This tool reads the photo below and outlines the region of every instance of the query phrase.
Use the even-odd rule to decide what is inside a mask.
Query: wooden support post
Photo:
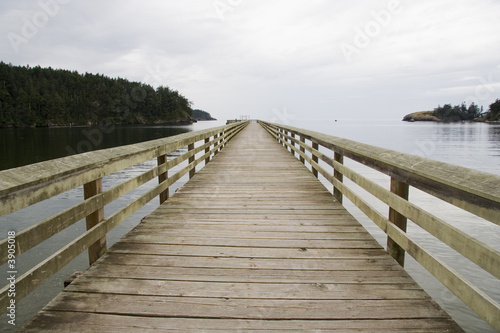
[[[295,157],[295,150],[292,148],[295,148],[295,143],[292,139],[291,141],[290,139],[292,147],[291,150],[292,155]],[[295,134],[293,133],[291,133],[291,136],[294,140],[295,138]]]
[[[318,178],[318,170],[313,167],[312,168],[312,172],[315,177]],[[317,163],[318,163],[318,156],[313,153],[312,156],[312,160]],[[312,148],[318,150],[319,148],[318,143],[312,142]]]
[[[193,178],[196,172],[195,168],[194,168],[189,171],[189,179]],[[195,161],[195,157],[194,155],[190,157],[189,158],[188,160],[190,165],[192,163]],[[188,145],[188,151],[190,151],[194,150],[194,143]]]
[[[278,129],[278,142],[281,144],[283,144],[281,139],[282,137],[281,133],[281,129]]]
[[[304,164],[305,164],[305,160],[304,157],[300,156],[300,161]],[[301,136],[300,139],[301,142],[304,143],[305,143],[305,137]],[[300,149],[301,152],[304,153],[305,153],[305,148],[301,146]]]
[[[89,264],[92,265],[98,259],[106,252],[106,236],[104,236],[97,241],[88,248]],[[87,199],[96,195],[102,192],[102,177],[84,185],[84,198]],[[86,224],[87,230],[91,229],[103,220],[104,220],[104,208],[100,208],[86,217]]]
[[[214,149],[217,146],[219,141],[217,140],[218,136],[218,134],[215,134],[214,137]],[[214,150],[214,156],[217,155],[218,151],[218,149]]]
[[[405,252],[395,241],[388,237],[387,242],[387,251],[400,265],[404,267]],[[407,183],[401,182],[391,177],[391,183],[390,187],[392,192],[408,201],[409,193],[409,186]],[[407,227],[407,218],[399,213],[397,211],[390,207],[389,212],[389,220],[406,233]]]
[[[343,202],[343,196],[340,190],[338,189],[334,186],[333,191],[334,196],[339,203],[342,204]],[[340,163],[341,164],[343,164],[344,160],[344,156],[339,153],[335,152],[334,155],[334,160]],[[334,177],[341,182],[343,182],[343,174],[338,171],[337,169],[334,169]]]
[[[169,189],[168,187],[165,191],[161,192],[159,196],[160,204],[160,205],[166,201],[169,197]],[[158,180],[159,184],[167,180],[168,178],[168,170],[158,175]],[[157,156],[157,163],[159,167],[167,162],[167,155]]]
[[[205,160],[205,165],[209,163],[210,161],[210,156],[208,156]],[[209,153],[210,151],[210,146],[208,146],[205,150],[205,154]],[[205,142],[205,144],[209,143],[210,141],[210,137],[208,138],[206,138],[204,142]]]

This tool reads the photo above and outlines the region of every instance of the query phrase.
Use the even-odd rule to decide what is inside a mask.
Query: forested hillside
[[[165,87],[153,88],[152,86],[119,78],[111,78],[98,74],[79,74],[78,72],[48,68],[14,66],[0,62],[0,127],[85,125],[102,123],[127,124],[187,123],[194,121],[193,114],[189,100],[176,91]]]

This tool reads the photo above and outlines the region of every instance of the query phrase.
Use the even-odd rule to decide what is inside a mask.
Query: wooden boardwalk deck
[[[462,331],[360,225],[304,166],[287,152],[257,124],[251,124],[229,143],[216,157],[179,191],[114,246],[83,275],[78,278],[51,302],[25,327],[24,331],[100,331],[220,332],[256,331],[311,332],[337,331],[402,332],[458,332]]]

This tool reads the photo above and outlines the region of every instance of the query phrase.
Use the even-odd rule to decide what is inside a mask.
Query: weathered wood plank
[[[198,237],[187,237],[183,236],[165,239],[160,239],[163,237],[158,237],[160,240],[149,238],[152,236],[145,236],[140,238],[126,239],[121,240],[124,242],[143,243],[152,243],[173,246],[189,245],[204,246],[209,246],[255,248],[296,248],[305,250],[314,249],[381,249],[381,246],[376,242],[372,240],[368,241],[335,240],[321,239],[317,240],[303,239],[282,239],[276,238],[246,239],[243,237],[233,237],[229,236],[225,238],[218,237],[210,238],[200,236]],[[243,240],[245,240],[244,246],[241,245]]]
[[[364,233],[338,233],[332,234],[317,232],[276,232],[254,231],[243,231],[237,232],[230,230],[219,231],[189,230],[185,230],[190,232],[189,237],[205,238],[206,239],[221,237],[239,239],[242,241],[246,239],[267,239],[272,240],[277,239],[318,240],[350,240],[367,241],[374,240]],[[167,239],[168,236],[180,237],[186,235],[186,233],[181,231],[171,230],[163,236],[160,234],[155,235],[153,234],[143,236],[144,242],[147,242],[147,238],[151,236],[151,241],[162,239]]]
[[[408,319],[447,318],[446,314],[431,300],[342,300],[264,299],[212,298],[180,297],[104,294],[69,292],[63,292],[47,305],[46,310],[85,312],[94,313],[130,315],[193,318],[253,319],[310,320],[330,319],[347,319],[356,320],[379,319]]]
[[[304,332],[304,330],[323,332],[344,332],[349,333],[353,332],[368,331],[375,333],[396,332],[444,332],[451,327],[456,326],[452,321],[441,318],[428,318],[424,321],[419,319],[383,320],[317,320],[313,321],[295,320],[265,320],[227,319],[223,320],[217,319],[157,317],[144,317],[121,315],[108,315],[96,313],[89,313],[62,311],[53,312],[49,311],[43,311],[38,315],[37,319],[41,327],[51,326],[52,332],[82,332],[81,322],[85,323],[85,328],[90,332],[157,332],[177,333],[182,332],[188,333],[197,332],[246,332],[251,333],[264,332]],[[25,332],[38,332],[38,329],[26,329]]]
[[[217,224],[207,225],[202,223],[196,224],[187,223],[185,224],[177,223],[179,224],[160,225],[151,223],[149,224],[145,224],[139,228],[133,233],[154,232],[161,232],[165,233],[176,232],[184,232],[188,231],[187,229],[194,231],[218,232],[226,230],[227,231],[241,231],[245,233],[262,232],[273,233],[271,232],[284,233],[317,233],[339,235],[345,234],[347,238],[352,234],[351,236],[357,236],[351,239],[367,238],[366,234],[362,232],[362,227],[358,226],[353,227],[344,225],[342,226],[320,225],[300,225],[296,226],[282,225],[264,225],[246,224],[234,226],[229,223],[223,224]]]
[[[261,283],[253,281],[249,283],[198,281],[143,280],[118,278],[104,278],[84,277],[77,279],[68,286],[64,291],[83,293],[119,294],[152,296],[215,298],[248,299],[297,299],[320,300],[358,299],[371,300],[391,299],[400,300],[406,299],[421,300],[430,300],[429,296],[414,283],[408,284],[381,284],[374,286],[367,284],[339,284],[317,283],[289,283],[285,274],[282,280],[274,283]]]
[[[115,278],[126,277],[132,279],[163,280],[190,281],[235,282],[258,282],[263,283],[282,282],[285,276],[288,283],[331,283],[354,284],[409,284],[408,274],[402,270],[365,271],[359,270],[355,271],[341,270],[294,270],[294,271],[282,269],[257,269],[235,268],[230,269],[220,268],[202,268],[154,266],[126,264],[120,265],[115,265],[110,263],[102,264],[97,263],[89,269],[88,274],[93,277],[100,277]]]
[[[193,256],[171,256],[145,255],[121,253],[108,253],[103,256],[109,263],[119,265],[143,265],[177,267],[208,268],[236,268],[259,269],[315,270],[338,270],[359,271],[374,270],[378,271],[391,270],[403,270],[392,258],[383,257],[375,259],[312,259],[308,258],[300,259],[290,259],[254,258],[244,258]]]
[[[323,248],[273,248],[237,247],[224,246],[222,247],[210,246],[195,246],[191,245],[173,246],[166,244],[132,243],[121,242],[108,251],[113,253],[144,254],[170,256],[198,256],[221,257],[244,258],[265,258],[288,259],[313,258],[332,259],[367,258],[382,257],[386,255],[385,251],[379,248],[375,249],[361,249],[353,248],[345,249],[333,248],[335,249]]]

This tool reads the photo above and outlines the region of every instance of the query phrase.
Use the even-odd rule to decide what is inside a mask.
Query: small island
[[[418,111],[420,112],[415,112],[404,116],[403,121],[413,122],[416,121],[443,121],[438,118],[438,117],[434,115],[434,111]]]
[[[205,111],[198,109],[193,109],[193,116],[196,121],[216,121],[217,119],[212,117],[211,114]]]
[[[404,116],[403,121],[413,122],[416,121],[452,122],[472,121],[483,122],[496,122],[500,121],[500,99],[498,99],[489,106],[489,110],[487,112],[483,112],[483,107],[480,107],[473,103],[472,103],[467,107],[465,103],[453,106],[450,104],[446,104],[443,106],[439,106],[432,111],[421,111],[412,113]]]

